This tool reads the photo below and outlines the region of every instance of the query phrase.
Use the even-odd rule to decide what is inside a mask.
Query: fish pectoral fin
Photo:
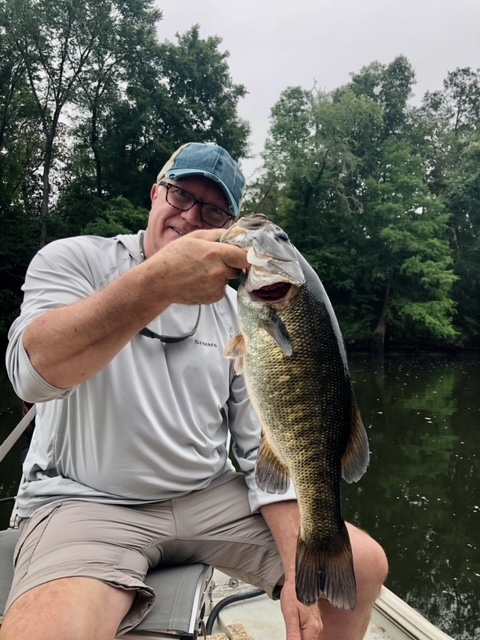
[[[358,481],[364,473],[369,463],[370,453],[367,435],[362,421],[359,409],[355,401],[353,405],[352,426],[350,436],[344,453],[341,460],[342,468],[342,476],[349,483]]]
[[[235,360],[234,367],[235,372],[238,374],[242,373],[243,369],[244,357],[246,351],[246,347],[245,340],[243,334],[240,332],[233,336],[227,344],[223,352],[224,357],[229,358]]]
[[[265,435],[262,438],[258,455],[256,462],[255,475],[256,484],[260,489],[269,493],[277,493],[282,494],[287,492],[290,482],[290,476],[288,468],[278,458]]]
[[[261,324],[262,328],[270,335],[284,354],[286,356],[291,356],[293,352],[293,346],[291,337],[284,323],[275,311],[271,308],[268,318],[262,321]]]
[[[246,350],[246,346],[244,337],[242,333],[239,332],[231,338],[225,347],[223,354],[225,357],[234,359],[241,356],[245,355]]]

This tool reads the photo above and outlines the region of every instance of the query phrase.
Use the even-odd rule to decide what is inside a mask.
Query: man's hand
[[[222,230],[203,230],[190,233],[169,244],[150,258],[144,265],[145,269],[157,270],[162,277],[153,280],[153,288],[157,282],[162,295],[171,303],[190,304],[207,304],[216,302],[225,296],[225,286],[229,280],[238,277],[242,270],[249,267],[245,250],[229,244],[216,242],[223,232]]]
[[[319,608],[315,605],[308,607],[304,605],[297,600],[295,586],[294,582],[286,582],[282,588],[280,600],[282,613],[285,621],[287,634],[287,640],[318,640],[323,629]]]
[[[287,640],[319,640],[323,627],[319,607],[315,605],[308,607],[299,602],[296,596],[295,581],[295,560],[299,526],[299,512],[297,502],[289,499],[289,501],[273,503],[261,507],[261,512],[271,530],[282,560],[285,576],[280,598],[282,611],[286,626]]]

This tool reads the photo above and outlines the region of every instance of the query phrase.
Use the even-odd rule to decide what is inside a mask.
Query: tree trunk
[[[40,249],[47,243],[47,222],[49,214],[50,200],[50,176],[52,167],[54,160],[54,145],[58,130],[58,125],[61,113],[64,103],[57,102],[54,114],[51,123],[47,126],[45,126],[46,142],[44,162],[41,213],[40,238]],[[48,122],[45,109],[43,116],[44,123]]]
[[[98,102],[99,98],[98,91],[98,85],[95,96],[91,109],[92,111],[91,119],[90,144],[94,158],[96,193],[99,198],[102,198],[103,194],[103,170],[102,163],[99,151],[98,117]]]
[[[43,178],[41,211],[40,234],[40,249],[47,243],[47,219],[49,212],[50,180],[49,180],[52,161],[53,159],[53,136],[51,135],[47,137],[43,174]]]
[[[390,291],[390,283],[388,283],[385,290],[384,300],[382,306],[381,312],[375,329],[373,333],[372,349],[375,356],[378,357],[383,358],[384,354],[384,348],[386,329],[386,316],[388,307],[388,303]]]

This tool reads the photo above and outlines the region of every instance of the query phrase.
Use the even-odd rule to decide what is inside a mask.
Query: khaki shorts
[[[234,577],[264,589],[272,598],[274,589],[283,573],[282,565],[272,536],[262,516],[250,512],[245,481],[241,474],[229,473],[216,480],[207,488],[173,500],[139,506],[122,506],[71,500],[44,508],[22,523],[20,538],[15,551],[15,575],[7,606],[25,592],[43,583],[56,579],[77,576],[89,577],[101,580],[115,587],[136,590],[137,594],[132,608],[120,626],[122,632],[128,631],[141,621],[148,611],[155,598],[154,591],[143,582],[148,569],[157,566],[199,562],[211,565]]]

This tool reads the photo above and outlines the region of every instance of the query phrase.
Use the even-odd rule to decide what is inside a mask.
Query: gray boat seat
[[[201,630],[202,620],[205,610],[205,596],[213,571],[212,567],[201,564],[192,564],[183,566],[157,569],[151,570],[147,575],[145,582],[154,589],[157,594],[157,598],[151,610],[144,620],[133,630],[131,634],[150,638],[163,637],[167,634],[173,640],[178,637],[183,640],[196,639]],[[0,625],[3,618],[7,599],[13,577],[13,558],[14,548],[20,532],[15,529],[0,530]],[[130,632],[121,637],[128,638]]]

